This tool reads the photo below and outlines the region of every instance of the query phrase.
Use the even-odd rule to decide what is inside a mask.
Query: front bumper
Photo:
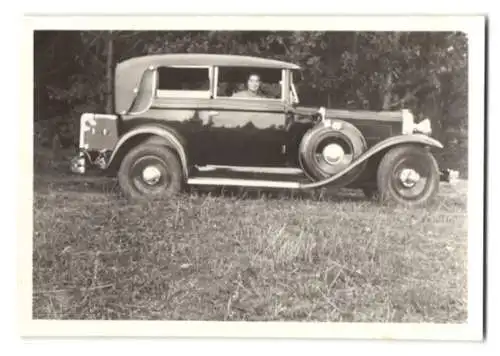
[[[447,169],[440,171],[440,181],[445,182],[452,184],[454,184],[458,181],[459,177],[459,172],[455,170]]]
[[[107,169],[109,163],[111,152],[110,150],[91,151],[81,150],[76,156],[71,159],[70,164],[70,169],[73,173],[80,174],[84,174],[87,170],[95,168],[101,170]]]

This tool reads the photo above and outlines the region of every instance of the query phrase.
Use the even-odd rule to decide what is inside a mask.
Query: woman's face
[[[252,92],[257,92],[260,86],[260,79],[258,75],[251,75],[249,78],[247,85],[248,86],[248,90]]]

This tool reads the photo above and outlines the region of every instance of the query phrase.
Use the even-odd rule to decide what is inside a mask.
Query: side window
[[[241,67],[243,68],[223,67],[218,67],[218,74],[217,91],[216,96],[219,97],[239,99],[270,99],[279,100],[282,96],[282,88],[281,84],[282,78],[282,73],[281,69],[258,68]]]
[[[180,96],[187,97],[193,97],[210,98],[211,94],[210,87],[210,73],[209,68],[193,68],[171,67],[160,67],[157,69],[158,75],[157,96],[162,97],[176,97]]]

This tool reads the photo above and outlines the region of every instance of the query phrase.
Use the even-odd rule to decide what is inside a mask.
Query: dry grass
[[[439,202],[426,208],[408,210],[392,206],[381,206],[356,195],[331,193],[317,196],[294,196],[282,193],[264,196],[250,193],[245,196],[194,192],[166,201],[143,204],[130,204],[120,197],[111,181],[96,180],[85,183],[62,177],[59,181],[37,177],[35,181],[33,275],[34,318],[50,319],[272,320],[394,322],[465,322],[467,317],[467,221],[465,183],[454,187],[443,185]]]

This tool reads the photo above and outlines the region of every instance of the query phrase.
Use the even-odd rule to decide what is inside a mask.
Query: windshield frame
[[[294,82],[294,72],[292,69],[289,73],[289,82],[291,103],[292,105],[296,105],[300,103],[300,101]]]

